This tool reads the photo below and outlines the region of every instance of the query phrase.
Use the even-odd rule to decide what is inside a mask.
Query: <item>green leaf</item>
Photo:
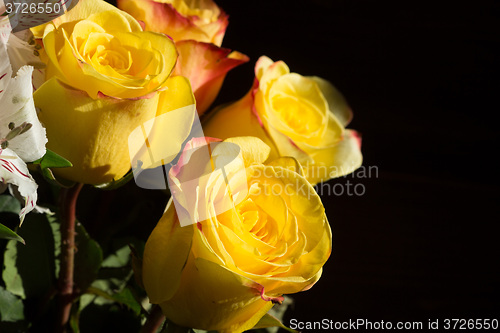
[[[4,269],[2,273],[2,277],[6,285],[7,290],[16,295],[24,299],[26,297],[23,285],[23,281],[21,276],[18,271],[16,264],[17,256],[17,251],[18,243],[14,241],[9,241],[7,244],[6,249],[4,253]]]
[[[132,293],[130,289],[126,288],[121,291],[120,293],[110,294],[105,291],[95,287],[90,287],[87,291],[87,293],[96,295],[104,298],[108,300],[114,301],[126,306],[130,309],[137,315],[141,314],[142,307],[140,303],[136,300]]]
[[[257,329],[273,327],[279,327],[284,329],[290,332],[297,333],[298,331],[289,328],[282,324],[280,320],[273,316],[268,313],[264,315],[254,327],[253,329]]]
[[[54,259],[55,269],[55,274],[56,278],[59,274],[60,264],[61,240],[60,227],[60,223],[56,214],[50,215],[47,214],[46,217],[49,222],[53,236],[54,242],[54,255],[55,261]],[[53,211],[57,211],[55,207],[46,207]]]
[[[10,195],[0,195],[0,212],[6,212],[15,214],[19,214],[19,213],[21,209],[21,205],[19,201],[17,199]]]
[[[126,175],[121,178],[117,180],[112,180],[111,182],[97,185],[95,185],[95,187],[103,190],[113,190],[121,187],[128,183],[130,180],[134,178],[134,175],[132,171],[129,171]]]
[[[45,155],[41,158],[33,162],[33,164],[39,164],[42,169],[51,168],[58,168],[73,167],[72,163],[63,157],[52,151],[48,149],[47,149]]]
[[[102,263],[102,267],[113,267],[115,268],[122,267],[128,264],[130,257],[131,250],[129,246],[125,245],[114,253],[108,256]]]
[[[130,249],[126,244],[125,246],[119,247],[118,250],[107,256],[105,260],[103,261],[96,280],[92,283],[92,287],[102,290],[111,295],[124,289],[133,274],[131,267],[129,263],[130,259]],[[103,298],[95,300],[97,304],[105,304],[106,302],[103,303]]]
[[[22,227],[18,232],[25,240],[27,245],[23,245],[16,241],[12,240],[8,242],[4,256],[4,268],[2,275],[7,290],[16,295],[22,298],[39,297],[44,297],[55,284],[54,241],[52,230],[45,214],[28,214]]]
[[[76,248],[77,250],[75,254],[74,281],[75,285],[79,290],[84,291],[88,288],[97,277],[103,258],[102,251],[98,243],[92,239],[91,239],[81,223],[77,223],[75,230],[76,234],[75,241]]]
[[[24,244],[25,244],[25,240],[13,231],[2,224],[0,222],[0,238],[2,239],[6,239],[15,240]]]
[[[6,290],[0,286],[0,317],[1,321],[6,322],[14,322],[19,321],[24,319],[24,306],[22,300],[10,292]]]
[[[120,303],[125,305],[131,309],[136,315],[139,315],[142,309],[142,307],[135,298],[130,289],[129,288],[125,288],[120,292],[113,295],[113,299]]]
[[[74,333],[80,333],[79,325],[80,313],[80,307],[78,306],[72,306],[71,311],[69,323],[70,324],[71,330]]]

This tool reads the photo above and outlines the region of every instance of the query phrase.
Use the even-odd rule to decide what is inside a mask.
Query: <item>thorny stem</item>
[[[74,299],[74,283],[73,279],[74,269],[74,257],[76,249],[75,244],[75,218],[76,202],[83,184],[78,184],[68,189],[63,188],[60,193],[61,223],[61,251],[60,270],[58,282],[58,314],[56,332],[61,333],[66,332],[66,328],[70,317],[72,303]]]

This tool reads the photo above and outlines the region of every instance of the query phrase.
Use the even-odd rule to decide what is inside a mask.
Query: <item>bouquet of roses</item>
[[[291,72],[286,63],[261,56],[255,63],[255,81],[241,83],[249,87],[249,92],[234,103],[212,107],[228,71],[251,60],[244,54],[221,47],[229,16],[211,0],[119,0],[114,5],[101,0],[3,0],[0,54],[0,192],[0,205],[3,270],[0,291],[0,326],[15,331],[78,331],[102,326],[103,317],[113,328],[123,324],[131,331],[154,332],[161,328],[166,332],[202,331],[235,332],[284,326],[277,317],[290,299],[283,296],[310,289],[322,275],[322,268],[331,253],[331,231],[321,200],[313,186],[320,182],[351,173],[362,164],[360,135],[346,128],[353,115],[344,98],[328,81]]]

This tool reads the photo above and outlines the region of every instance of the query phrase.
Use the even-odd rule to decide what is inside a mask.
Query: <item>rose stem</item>
[[[157,331],[164,322],[165,321],[165,317],[162,312],[160,306],[156,305],[153,305],[151,312],[149,314],[145,323],[141,329],[140,333],[152,333],[157,332]]]
[[[75,218],[76,202],[83,184],[78,184],[68,189],[63,188],[60,193],[61,203],[61,252],[60,269],[58,283],[58,289],[59,293],[58,302],[58,307],[57,332],[61,333],[66,331],[66,326],[70,317],[71,308],[74,297],[73,290],[74,259],[75,249]]]

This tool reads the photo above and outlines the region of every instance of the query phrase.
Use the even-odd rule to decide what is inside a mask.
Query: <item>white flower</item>
[[[1,71],[3,67],[3,63],[0,67],[0,138],[5,138],[10,131],[9,124],[12,123],[16,126],[29,122],[32,126],[29,130],[17,136],[9,141],[9,148],[15,151],[18,156],[26,162],[31,162],[43,157],[46,151],[45,146],[47,140],[45,130],[38,119],[33,100],[33,90],[31,76],[34,68],[30,66],[23,66],[17,73],[15,78],[9,78],[9,71]],[[9,70],[8,57],[1,55],[4,50],[0,50],[0,63],[7,62]]]
[[[19,192],[24,199],[24,208],[19,212],[20,220],[20,225],[23,222],[25,215],[36,207],[37,195],[37,185],[29,173],[26,163],[13,151],[9,148],[3,149],[0,148],[0,183],[9,183],[17,186]]]
[[[27,46],[21,43],[21,50],[14,48],[9,52],[11,38],[10,25],[3,17],[0,21],[0,143],[0,184],[14,184],[24,200],[24,207],[19,214],[22,223],[25,215],[36,207],[37,193],[37,185],[31,176],[25,162],[32,162],[44,156],[46,151],[45,146],[47,140],[45,130],[38,120],[33,100],[33,89],[32,80],[33,66],[21,66],[18,71],[17,69],[23,62],[23,53],[22,48]],[[13,71],[9,54],[15,54],[17,76],[12,78]]]

